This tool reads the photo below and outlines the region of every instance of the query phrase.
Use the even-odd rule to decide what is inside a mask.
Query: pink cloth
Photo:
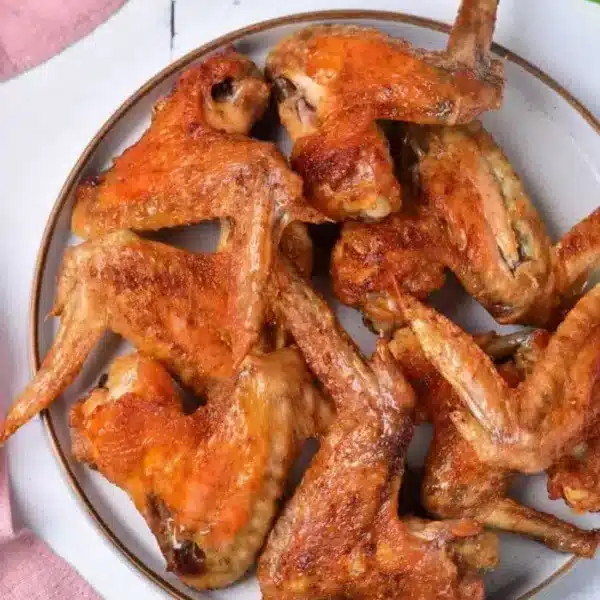
[[[51,551],[45,543],[40,540],[30,531],[24,530],[15,535],[13,531],[5,457],[0,449],[0,600],[100,600],[100,596],[66,563]]]
[[[0,81],[19,73],[46,60],[91,31],[122,5],[126,0],[0,0]],[[31,532],[25,529],[15,535],[13,529],[5,459],[0,448],[0,600],[100,600],[100,596],[68,565]]]
[[[4,80],[44,61],[87,34],[105,20],[125,2],[125,0],[0,0],[0,81]]]

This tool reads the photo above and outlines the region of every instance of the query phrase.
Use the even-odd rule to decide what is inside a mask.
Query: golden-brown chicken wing
[[[273,248],[278,244],[282,230],[293,220],[319,222],[325,218],[307,205],[302,196],[302,180],[289,169],[285,159],[273,144],[253,140],[246,135],[254,123],[263,113],[268,103],[269,87],[252,61],[230,49],[192,67],[181,75],[172,93],[156,104],[151,125],[139,141],[114,160],[113,166],[103,173],[79,184],[72,219],[73,232],[85,238],[92,238],[119,229],[146,231],[216,219],[233,219],[232,251],[240,256],[240,269],[234,273],[237,290],[230,317],[241,321],[239,336],[234,341],[234,362],[239,363],[257,339],[264,315],[263,297]]]
[[[463,572],[454,561],[454,538],[477,538],[480,528],[471,521],[429,522],[416,519],[401,521],[397,513],[397,503],[405,452],[413,433],[413,393],[396,367],[385,344],[381,344],[373,358],[366,363],[340,327],[328,307],[289,267],[278,262],[273,269],[278,292],[274,300],[275,309],[291,332],[311,368],[335,400],[337,416],[294,496],[277,522],[259,562],[258,574],[264,599],[376,599],[483,598],[482,582],[470,571]]]
[[[595,397],[600,371],[600,285],[595,285],[571,310],[554,334],[543,354],[525,380],[515,388],[510,388],[494,367],[490,359],[465,332],[438,313],[406,294],[400,294],[398,301],[405,317],[420,343],[425,354],[450,384],[461,401],[461,406],[451,413],[451,418],[463,437],[471,443],[481,460],[490,464],[527,473],[533,473],[545,470],[584,440],[598,419],[600,407]]]
[[[140,351],[162,362],[200,397],[221,379],[231,377],[233,370],[231,338],[236,331],[231,329],[227,309],[232,257],[229,253],[194,254],[159,243],[145,240],[128,231],[120,231],[69,249],[64,258],[58,282],[56,299],[52,314],[61,318],[58,333],[36,376],[11,406],[3,430],[2,441],[37,413],[45,408],[73,382],[87,357],[106,330],[114,331],[133,343]]]
[[[118,358],[110,369],[107,382],[73,407],[70,415],[75,458],[97,469],[112,482],[126,491],[151,528],[167,561],[168,568],[189,585],[198,589],[223,587],[242,577],[252,564],[271,526],[290,469],[305,439],[320,434],[332,419],[331,406],[318,392],[299,352],[291,347],[264,355],[247,357],[236,381],[229,379],[211,390],[204,405],[191,414],[185,413],[177,390],[167,371],[156,361],[134,354]]]
[[[444,269],[452,270],[468,292],[480,302],[499,322],[554,326],[561,320],[564,303],[572,302],[572,296],[580,293],[590,273],[600,262],[600,208],[595,211],[570,231],[559,244],[552,248],[543,224],[506,157],[478,122],[459,128],[440,127],[408,129],[407,135],[417,154],[415,173],[420,202],[413,208],[377,224],[347,223],[334,251],[331,269],[334,289],[342,302],[360,307],[371,320],[385,328],[385,323],[399,320],[392,299],[396,280],[402,288],[421,298],[444,285]]]
[[[422,490],[422,503],[429,513],[438,518],[472,518],[490,527],[528,536],[558,551],[574,553],[586,557],[592,557],[600,540],[599,532],[582,530],[553,516],[522,505],[507,496],[515,474],[501,467],[486,464],[480,460],[468,441],[464,440],[452,422],[451,415],[461,404],[450,385],[426,358],[416,337],[409,328],[398,329],[390,343],[390,349],[416,393],[418,407],[433,424],[433,439],[427,458]],[[501,375],[511,387],[516,386],[542,354],[550,335],[541,329],[529,334],[518,333],[507,336],[483,336],[476,340],[485,350],[503,359],[513,354],[513,359],[498,366]]]
[[[61,319],[57,335],[36,376],[12,405],[3,427],[0,443],[41,410],[48,407],[74,380],[88,355],[107,329],[120,334],[144,353],[160,361],[198,395],[202,396],[221,380],[232,376],[234,369],[232,350],[235,338],[240,336],[239,320],[231,317],[231,298],[237,292],[235,276],[239,271],[241,257],[228,249],[212,254],[192,253],[140,238],[131,232],[119,231],[70,249],[63,259],[53,314]],[[286,230],[282,246],[306,270],[310,259],[311,245],[303,225],[297,223]]]
[[[392,38],[376,30],[356,26],[330,25],[313,26],[302,30],[279,42],[267,58],[267,70],[278,90],[280,117],[294,143],[292,165],[304,178],[310,201],[323,212],[338,220],[348,217],[378,219],[398,210],[401,202],[400,188],[393,176],[393,165],[384,135],[375,123],[378,118],[421,123],[455,124],[469,122],[486,110],[500,107],[503,86],[503,71],[501,62],[490,59],[489,54],[498,0],[464,0],[451,36],[447,52],[435,52],[412,48],[406,41]]]
[[[550,315],[549,320],[557,323],[587,289],[600,267],[600,206],[570,230],[553,249],[553,272],[549,287],[551,291],[549,294],[541,294],[531,311],[537,311]]]

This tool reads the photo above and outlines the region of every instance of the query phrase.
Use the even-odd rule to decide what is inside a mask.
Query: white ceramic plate
[[[507,58],[505,103],[501,111],[484,116],[484,122],[507,153],[547,223],[552,236],[558,236],[597,206],[600,195],[600,125],[580,104],[543,73],[499,47],[494,50]],[[134,142],[148,125],[151,105],[170,88],[178,73],[191,63],[232,42],[261,66],[271,46],[284,35],[313,22],[335,21],[373,26],[423,47],[444,47],[448,27],[428,20],[390,13],[344,11],[292,16],[246,28],[196,50],[155,77],[124,103],[90,143],[66,182],[49,221],[39,257],[32,303],[32,351],[36,368],[50,346],[57,322],[45,319],[53,303],[57,272],[66,247],[78,242],[69,232],[73,190],[80,178],[108,166],[111,158]],[[82,374],[61,400],[55,403],[45,417],[47,428],[70,483],[105,535],[139,569],[176,598],[260,599],[259,587],[253,576],[229,589],[202,594],[192,592],[167,573],[156,542],[125,493],[108,483],[102,476],[73,462],[70,457],[70,438],[67,425],[69,407],[104,373],[115,354],[127,348],[117,337],[108,335],[87,363]],[[571,566],[574,560],[521,537],[502,535],[501,566],[486,579],[489,597],[502,600],[530,597]],[[543,476],[518,480],[514,494],[530,506],[554,513],[585,527],[600,527],[600,516],[576,516],[561,502],[548,500]],[[456,285],[437,298],[444,311],[468,329],[500,329],[481,308],[463,294]],[[157,238],[193,249],[213,249],[218,227],[207,224],[183,230],[161,232]],[[335,305],[340,320],[360,344],[365,353],[372,352],[374,337],[362,327],[360,315],[351,308]],[[429,434],[423,427],[411,449],[410,462],[419,463]],[[288,147],[281,131],[273,133],[285,151]]]

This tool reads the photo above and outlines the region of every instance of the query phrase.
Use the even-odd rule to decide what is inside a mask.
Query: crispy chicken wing
[[[291,347],[268,354],[247,357],[236,380],[226,379],[209,393],[205,404],[189,415],[184,412],[179,394],[168,373],[160,363],[137,354],[118,358],[110,369],[107,382],[73,407],[70,415],[75,458],[97,469],[112,482],[126,491],[151,528],[167,561],[168,568],[189,585],[198,589],[223,587],[242,577],[252,564],[274,519],[288,474],[304,440],[323,431],[332,418],[331,406],[318,392],[299,352]]]
[[[14,403],[4,424],[3,441],[30,418],[45,408],[73,382],[87,357],[107,329],[114,331],[135,345],[140,351],[162,362],[198,395],[202,396],[222,379],[233,375],[231,343],[235,331],[230,326],[227,307],[233,256],[229,253],[194,254],[159,243],[145,240],[128,231],[120,231],[69,249],[64,258],[58,282],[56,299],[52,314],[60,318],[58,333],[36,376]]]
[[[36,414],[50,405],[74,380],[88,355],[106,330],[120,334],[144,353],[160,361],[198,395],[202,396],[223,379],[230,378],[235,370],[232,349],[235,338],[240,335],[238,320],[230,318],[231,297],[237,290],[234,275],[239,272],[241,256],[226,249],[213,254],[192,253],[143,239],[128,231],[119,231],[69,249],[63,260],[53,314],[61,319],[57,335],[36,376],[15,401],[4,424],[0,443]],[[312,247],[303,226],[299,223],[285,230],[283,246],[306,270]]]
[[[460,544],[453,544],[456,539],[480,540],[480,527],[471,521],[428,522],[413,518],[402,522],[398,517],[397,503],[405,453],[413,432],[413,393],[396,367],[385,344],[381,344],[373,358],[365,363],[322,299],[287,266],[277,262],[274,268],[274,282],[278,289],[274,297],[275,310],[292,334],[311,368],[335,400],[337,416],[294,496],[277,522],[259,562],[258,574],[264,599],[381,599],[472,598],[483,597],[482,583],[468,567],[465,572],[454,562],[455,552],[460,552]]]
[[[528,536],[558,551],[569,552],[588,557],[593,556],[600,539],[597,531],[584,531],[551,515],[524,506],[507,496],[514,474],[501,467],[486,464],[480,460],[468,441],[463,439],[452,422],[451,414],[460,407],[460,401],[449,384],[423,354],[418,340],[408,327],[396,331],[389,348],[416,392],[418,407],[433,424],[434,431],[432,444],[428,453],[422,490],[422,503],[429,513],[439,518],[472,518],[490,527]],[[483,336],[476,340],[485,351],[504,359],[512,354],[514,358],[497,366],[510,387],[516,386],[539,358],[548,342],[549,334],[541,329],[528,334],[520,333],[504,336]]]
[[[391,302],[396,281],[406,290],[421,298],[444,285],[444,269],[453,271],[467,291],[481,303],[499,322],[549,326],[557,325],[564,312],[564,305],[572,303],[572,296],[580,293],[591,271],[600,264],[600,208],[595,211],[570,231],[559,244],[552,248],[543,223],[525,192],[519,178],[500,149],[478,122],[462,127],[409,128],[407,135],[417,154],[415,176],[420,198],[413,210],[389,217],[380,224],[349,223],[344,226],[341,238],[334,251],[331,270],[335,292],[344,303],[360,307],[371,320],[382,325],[399,320]]]
[[[145,231],[215,219],[233,219],[232,243],[240,257],[240,268],[235,274],[237,290],[230,317],[242,321],[239,336],[234,341],[234,359],[237,364],[257,341],[264,314],[263,292],[270,266],[271,255],[285,226],[293,220],[319,222],[325,218],[307,205],[302,196],[302,180],[289,169],[285,159],[273,144],[257,141],[246,135],[268,105],[269,87],[252,61],[230,49],[183,72],[170,96],[159,101],[155,107],[151,125],[139,141],[116,158],[112,167],[97,177],[85,181],[78,186],[72,219],[73,232],[85,238],[93,238],[118,229]]]
[[[398,301],[405,317],[420,343],[424,353],[451,385],[462,403],[450,415],[461,435],[472,444],[481,460],[495,466],[527,473],[544,471],[586,438],[590,429],[597,422],[600,406],[595,397],[600,371],[600,285],[596,285],[577,302],[557,329],[544,352],[524,381],[511,389],[498,373],[490,359],[465,332],[438,313],[407,294],[400,294]]]
[[[295,169],[303,176],[310,202],[337,221],[347,217],[378,219],[401,208],[401,191],[393,175],[394,168],[385,137],[376,124],[378,119],[441,124],[468,123],[486,110],[500,107],[503,86],[502,62],[490,59],[489,55],[498,0],[463,0],[446,52],[415,49],[404,40],[392,38],[376,30],[356,26],[334,25],[311,26],[296,33],[278,43],[267,58],[267,70],[278,91],[280,117],[294,143],[292,162]]]

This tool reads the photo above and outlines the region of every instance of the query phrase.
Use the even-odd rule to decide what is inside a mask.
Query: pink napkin
[[[66,563],[49,549],[46,544],[37,538],[31,531],[23,530],[15,535],[13,531],[8,486],[8,480],[5,457],[0,450],[0,599],[5,600],[100,600],[100,596]]]
[[[105,20],[125,2],[125,0],[0,0],[0,81],[19,73],[44,61],[87,34]]]

